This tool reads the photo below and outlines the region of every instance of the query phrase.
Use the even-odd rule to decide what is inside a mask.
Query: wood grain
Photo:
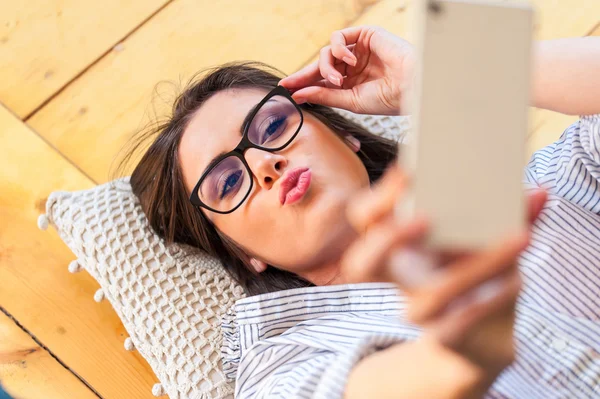
[[[121,38],[141,23],[168,0],[133,0],[128,1],[116,0],[42,0],[10,1],[0,1],[0,61],[0,101],[22,117],[29,114],[90,64],[118,42]]]
[[[150,390],[156,379],[149,366],[137,352],[128,352],[123,349],[123,342],[127,335],[118,317],[107,302],[97,304],[92,298],[99,285],[86,273],[70,274],[67,270],[68,263],[75,258],[52,228],[41,232],[37,227],[37,216],[45,211],[45,201],[50,192],[57,190],[73,190],[91,188],[93,184],[4,107],[0,107],[0,157],[4,166],[0,169],[0,285],[0,304],[66,364],[99,392],[103,398],[152,398]],[[36,398],[45,398],[43,381],[37,387],[39,394]],[[36,385],[32,379],[29,384]]]
[[[328,39],[332,31],[351,23],[363,9],[356,5],[367,4],[351,0],[311,0],[299,2],[283,2],[279,0],[262,0],[259,8],[256,1],[242,0],[205,1],[191,0],[179,0],[172,3],[123,43],[123,51],[109,54],[29,120],[29,124],[97,182],[108,181],[111,163],[129,137],[144,125],[145,111],[149,111],[153,89],[158,82],[166,80],[178,82],[185,81],[193,74],[207,67],[235,60],[253,59],[265,62],[288,72],[294,71],[305,63]],[[173,86],[164,85],[160,90],[165,94],[165,101],[157,100],[158,113],[163,114],[173,100]]]
[[[46,399],[98,399],[95,394],[71,372],[65,368],[44,349],[37,344],[28,334],[21,329],[4,313],[0,313],[0,380],[5,390],[13,396],[23,399],[37,399],[42,397]]]

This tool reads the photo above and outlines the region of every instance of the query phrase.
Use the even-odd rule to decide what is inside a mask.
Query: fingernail
[[[390,256],[391,269],[393,277],[402,285],[408,287],[415,287],[423,284],[432,277],[435,269],[435,264],[432,257],[417,251],[409,249],[406,249],[397,251]]]
[[[333,83],[338,86],[341,86],[341,79],[338,77],[332,74],[328,76],[328,79]]]
[[[481,304],[489,302],[503,292],[503,277],[497,277],[469,291],[465,294],[454,300],[449,303],[445,310],[447,313],[462,312],[469,306],[476,304]]]
[[[342,58],[344,62],[352,66],[355,66],[357,62],[357,60],[356,58],[352,58],[348,56],[345,56]]]
[[[480,303],[484,303],[489,301],[501,293],[503,288],[503,278],[498,277],[483,284],[472,290],[470,294],[472,297],[473,301]]]
[[[305,103],[307,101],[306,98],[302,97],[293,97],[294,101],[299,105]]]

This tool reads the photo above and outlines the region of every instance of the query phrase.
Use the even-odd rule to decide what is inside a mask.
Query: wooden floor
[[[335,29],[358,24],[379,24],[398,34],[406,34],[406,2],[399,0],[254,0],[47,0],[7,1],[0,1],[0,379],[10,394],[22,399],[87,398],[149,398],[156,378],[139,354],[122,350],[126,332],[108,303],[96,304],[92,297],[98,286],[88,274],[68,274],[67,265],[74,257],[53,231],[40,232],[35,221],[43,211],[46,198],[51,191],[87,188],[110,179],[111,164],[127,139],[147,121],[153,89],[160,80],[180,82],[204,67],[238,59],[258,59],[291,73],[313,59]],[[600,34],[600,0],[534,0],[538,10],[536,36],[542,39]],[[530,150],[553,141],[573,118],[547,112],[533,111]],[[158,105],[159,112],[166,105],[164,98]]]

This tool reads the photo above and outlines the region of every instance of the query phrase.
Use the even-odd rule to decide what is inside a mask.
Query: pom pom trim
[[[37,225],[39,229],[44,231],[48,229],[49,225],[49,222],[47,216],[44,214],[40,214],[37,220]]]
[[[77,260],[74,260],[69,264],[68,269],[70,273],[77,273],[83,270],[83,268],[79,263]]]

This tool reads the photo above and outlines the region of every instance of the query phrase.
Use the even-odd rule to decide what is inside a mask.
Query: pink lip
[[[309,168],[301,167],[288,171],[282,179],[279,195],[281,204],[286,205],[292,204],[300,200],[305,194],[307,192],[311,182],[311,173]]]

